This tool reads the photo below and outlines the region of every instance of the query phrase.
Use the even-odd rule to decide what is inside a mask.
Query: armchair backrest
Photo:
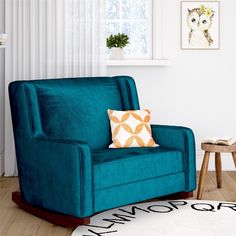
[[[22,81],[14,82],[10,84],[9,89],[15,138],[33,138],[33,136],[42,135],[64,139],[73,139],[87,142],[92,149],[106,148],[111,143],[111,138],[109,121],[107,113],[107,109],[124,110],[128,110],[139,109],[139,104],[134,80],[130,77],[124,76],[119,76],[115,77],[96,77],[61,79]]]

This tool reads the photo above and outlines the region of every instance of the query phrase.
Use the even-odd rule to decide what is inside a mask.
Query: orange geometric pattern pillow
[[[155,147],[159,146],[155,142],[152,136],[150,124],[150,111],[146,109],[144,110],[136,110],[124,111],[108,110],[108,113],[110,121],[112,135],[112,139],[113,143],[108,148],[117,148],[140,147]]]

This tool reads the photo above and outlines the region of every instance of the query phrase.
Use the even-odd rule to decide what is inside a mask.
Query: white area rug
[[[91,221],[89,225],[80,226],[75,229],[72,236],[153,236],[232,236],[236,236],[236,203],[212,201],[184,200],[173,200],[171,201],[160,201],[136,204],[118,208],[101,213],[91,218]]]

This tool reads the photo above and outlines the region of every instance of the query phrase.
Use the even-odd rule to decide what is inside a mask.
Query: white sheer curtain
[[[6,50],[5,93],[5,176],[11,176],[17,174],[10,112],[8,94],[8,85],[11,81],[20,80],[43,79],[59,77],[92,76],[104,75],[106,71],[105,48],[105,0],[5,0],[6,14],[6,32],[8,36],[8,45]]]

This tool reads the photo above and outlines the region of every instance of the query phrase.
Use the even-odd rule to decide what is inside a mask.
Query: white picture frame
[[[211,49],[220,50],[220,1],[181,1],[181,48],[185,50],[186,48],[191,50],[195,49],[200,50],[206,50]]]

